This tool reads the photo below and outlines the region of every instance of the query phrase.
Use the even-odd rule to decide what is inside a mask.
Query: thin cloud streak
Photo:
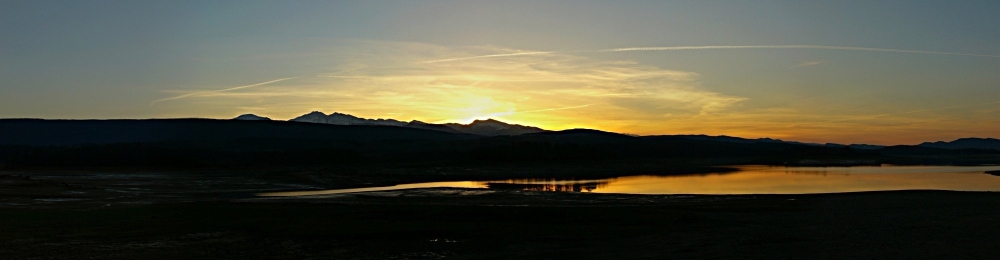
[[[824,63],[823,61],[806,61],[808,62],[803,62],[793,66],[789,67],[789,69],[793,69],[802,67],[813,66],[818,65]]]
[[[580,108],[591,106],[593,104],[588,104],[584,105],[567,107],[555,108],[542,109],[526,111],[521,111],[515,113],[525,113],[540,112],[547,111],[562,110]]]
[[[973,54],[963,53],[913,50],[878,48],[839,46],[811,45],[746,45],[744,46],[684,46],[662,47],[638,47],[607,49],[598,50],[564,51],[528,52],[487,55],[465,57],[425,61],[420,63],[430,63],[447,62],[474,59],[504,57],[564,53],[581,53],[616,52],[639,51],[669,51],[692,50],[709,50],[742,49],[808,49],[831,50],[861,51],[882,52],[908,53],[925,54],[980,57],[993,58],[1000,58],[1000,55]]]
[[[669,47],[648,47],[626,48],[603,50],[597,52],[643,51],[661,51],[684,50],[726,49],[811,49],[834,50],[867,51],[882,52],[914,53],[927,54],[966,56],[1000,58],[1000,55],[971,54],[961,53],[912,50],[877,48],[838,46],[812,45],[758,45],[754,46],[691,46]]]
[[[150,105],[153,105],[157,103],[170,100],[174,100],[203,95],[208,94],[223,92],[254,87],[259,86],[265,85],[282,81],[293,79],[294,77],[284,78],[254,84],[224,89],[218,90],[190,93],[172,97],[156,100],[151,102]]]
[[[421,62],[422,64],[429,63],[445,62],[454,61],[473,59],[485,58],[508,57],[513,56],[536,55],[548,54],[561,53],[566,53],[564,52],[547,51],[549,52],[526,52],[506,54],[501,54],[487,55],[466,57],[458,58],[444,59],[436,60]]]

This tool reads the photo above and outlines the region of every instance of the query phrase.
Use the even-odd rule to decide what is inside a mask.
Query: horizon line
[[[822,145],[833,144],[846,146],[855,145],[867,145],[887,147],[899,145],[910,146],[918,146],[925,143],[943,142],[948,143],[963,139],[973,138],[976,139],[1000,140],[1000,138],[988,137],[978,137],[972,136],[964,137],[960,137],[950,141],[939,140],[935,141],[923,141],[917,144],[896,144],[888,145],[861,143],[841,143],[827,142],[823,143],[788,140],[769,137],[750,138],[724,134],[716,135],[689,133],[667,134],[647,134],[645,135],[610,131],[591,128],[572,128],[557,130],[548,130],[529,125],[524,125],[509,123],[491,118],[474,121],[481,121],[494,120],[506,124],[537,128],[549,132],[557,132],[573,130],[593,130],[622,135],[643,137],[664,136],[695,136],[718,137],[727,137],[744,139],[749,140],[760,140],[765,139],[779,141],[789,143],[796,143],[810,145]],[[332,124],[292,121],[295,118],[284,120],[273,119],[269,118],[265,120],[241,120],[234,118],[183,117],[182,117],[174,118],[110,118],[100,119],[96,118],[80,119],[67,119],[59,118],[55,119],[47,118],[0,118],[0,120],[31,120],[54,121],[116,121],[114,120],[129,121],[158,120],[205,120],[228,121],[256,121],[279,122],[309,123],[323,125],[336,125]],[[459,123],[423,123],[427,124],[442,125],[449,124],[470,125]],[[407,122],[390,118],[376,118],[379,119],[389,119],[401,122]],[[247,113],[236,116],[248,115],[261,116],[251,113]],[[376,119],[363,118],[359,117],[357,118],[368,120],[374,120]],[[385,126],[387,125],[363,125],[366,126]],[[354,115],[338,112],[333,112],[352,116]],[[424,122],[415,119],[410,121]],[[355,126],[353,125],[338,125],[339,126]],[[397,126],[387,126],[389,127],[399,127]]]

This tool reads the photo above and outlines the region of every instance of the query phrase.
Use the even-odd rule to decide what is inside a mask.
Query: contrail
[[[519,53],[501,54],[488,55],[476,56],[457,58],[443,59],[429,61],[421,62],[422,63],[431,63],[444,62],[464,60],[471,59],[490,58],[499,57],[520,56],[527,55],[538,55],[545,54],[560,53],[553,51],[549,51],[547,52],[523,52]]]
[[[912,50],[877,48],[838,46],[810,45],[746,45],[744,46],[684,46],[662,47],[638,47],[607,49],[598,50],[564,51],[528,52],[474,56],[426,61],[420,63],[433,63],[475,59],[517,56],[563,53],[588,52],[590,53],[603,52],[649,51],[668,51],[691,50],[743,49],[810,49],[833,50],[860,51],[883,52],[910,53],[941,55],[966,56],[994,58],[1000,58],[1000,55],[972,54],[964,53],[944,52]]]
[[[190,97],[197,96],[205,94],[222,92],[235,90],[254,87],[269,84],[286,80],[293,79],[294,77],[284,78],[254,84],[224,89],[218,90],[198,92],[194,93],[190,93],[172,97],[152,101],[150,105],[156,104],[156,103],[164,101],[180,99]]]
[[[804,67],[818,65],[823,63],[823,61],[806,61],[808,62],[803,62],[790,67],[788,68],[791,69]]]
[[[865,51],[884,52],[912,53],[946,55],[968,56],[1000,58],[998,55],[970,54],[963,53],[943,52],[893,49],[879,48],[854,47],[834,46],[812,45],[759,45],[757,46],[692,46],[670,47],[649,47],[627,48],[600,50],[598,52],[640,51],[659,51],[682,50],[724,49],[814,49],[837,50]]]

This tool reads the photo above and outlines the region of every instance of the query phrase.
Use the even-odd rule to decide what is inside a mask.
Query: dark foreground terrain
[[[218,175],[216,185],[190,175],[167,179],[150,175],[122,174],[8,173],[0,177],[0,257],[8,259],[531,259],[788,258],[964,258],[997,259],[1000,255],[1000,193],[925,191],[908,191],[805,195],[683,196],[614,195],[473,189],[426,189],[303,197],[261,198],[253,196],[255,190],[275,189],[260,178],[239,179]],[[219,188],[217,193],[199,192],[201,185]],[[300,185],[289,179],[283,189]]]

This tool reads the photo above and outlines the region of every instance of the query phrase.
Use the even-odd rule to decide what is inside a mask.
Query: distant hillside
[[[493,119],[488,119],[486,120],[476,120],[469,124],[465,125],[466,124],[449,123],[444,125],[461,132],[486,136],[517,135],[535,133],[545,132],[545,130],[535,127],[513,124],[509,124]]]
[[[405,125],[405,127],[421,129],[431,130],[452,133],[463,133],[463,132],[449,126],[442,124],[433,124],[421,122],[422,121],[413,120]]]
[[[1000,150],[1000,140],[992,138],[963,138],[948,142],[939,141],[937,142],[925,142],[918,145],[922,147],[927,147],[949,149],[985,149]]]
[[[920,146],[896,146],[865,149],[833,144],[807,144],[770,139],[745,139],[733,137],[689,136],[634,136],[588,129],[549,131],[490,120],[480,120],[468,125],[455,126],[409,122],[402,126],[361,124],[355,125],[259,120],[167,119],[133,120],[68,120],[0,119],[0,168],[13,166],[79,167],[211,167],[253,166],[284,167],[318,166],[349,167],[353,165],[413,164],[504,165],[524,163],[590,164],[595,163],[677,165],[727,165],[738,164],[839,166],[893,164],[944,164],[961,165],[1000,164],[1000,150],[972,149],[949,149]],[[456,129],[477,133],[468,134]]]
[[[750,139],[737,137],[725,136],[692,135],[673,135],[673,137],[686,138],[686,139],[710,141],[740,143],[777,143],[796,144],[831,147],[832,148],[849,147],[853,149],[861,149],[863,150],[880,149],[885,146],[862,144],[853,144],[847,145],[832,143],[821,144],[815,143],[807,143],[792,141],[787,141],[778,139],[766,138]]]
[[[314,111],[290,120],[294,122],[320,123],[324,124],[341,125],[372,125],[395,126],[405,126],[407,123],[393,119],[367,119],[356,117],[352,115],[340,113],[333,113],[326,115],[321,112]]]
[[[0,119],[0,145],[66,145],[155,142],[204,141],[226,141],[248,139],[271,139],[275,138],[290,139],[361,141],[396,140],[451,140],[472,138],[472,135],[446,133],[421,129],[385,126],[346,126],[258,120],[173,119],[125,120],[50,120],[28,119]]]
[[[792,142],[769,138],[749,139],[737,137],[723,136],[694,135],[674,135],[674,137],[684,138],[689,139],[695,140],[716,141],[722,142],[745,143],[790,143],[803,144],[798,142]]]
[[[266,121],[270,121],[271,119],[267,117],[263,117],[252,114],[243,114],[233,119],[236,120],[255,120]]]

